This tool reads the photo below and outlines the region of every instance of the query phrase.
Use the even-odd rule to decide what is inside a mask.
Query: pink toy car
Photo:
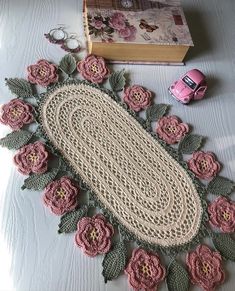
[[[168,89],[171,95],[178,101],[184,104],[188,103],[192,100],[199,100],[203,98],[207,89],[207,85],[205,75],[200,71],[196,69],[194,69],[189,71],[181,78],[172,85]]]

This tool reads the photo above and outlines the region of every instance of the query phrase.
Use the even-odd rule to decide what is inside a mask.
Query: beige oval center
[[[140,239],[149,243],[156,244],[166,247],[181,245],[191,241],[199,231],[202,215],[202,208],[199,196],[193,183],[185,170],[167,153],[165,149],[144,130],[138,122],[104,92],[86,84],[82,83],[78,85],[66,85],[50,93],[42,105],[41,112],[42,125],[52,143],[70,163],[75,171],[79,174],[95,193],[97,197],[114,216],[132,233]]]

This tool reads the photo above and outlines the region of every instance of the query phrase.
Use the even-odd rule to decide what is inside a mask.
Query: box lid
[[[193,46],[193,42],[189,30],[183,10],[178,0],[164,0],[160,1],[140,0],[86,0],[86,6],[88,27],[89,41],[94,42],[104,42],[111,43],[115,42],[122,43],[154,44],[163,45],[180,45]]]

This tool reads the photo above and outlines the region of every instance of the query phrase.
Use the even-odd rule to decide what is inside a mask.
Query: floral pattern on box
[[[145,44],[179,45],[193,46],[192,40],[182,8],[178,6],[169,7],[148,9],[143,11],[128,11],[105,9],[100,9],[88,7],[88,12],[87,16],[88,24],[88,38],[93,42],[110,42],[108,43],[116,42],[121,43],[125,42]]]

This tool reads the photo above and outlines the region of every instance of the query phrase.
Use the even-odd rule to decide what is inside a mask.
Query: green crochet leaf
[[[167,282],[168,290],[171,291],[188,291],[189,287],[189,279],[188,272],[183,268],[181,264],[180,264],[174,259],[170,264],[168,267],[167,276]]]
[[[226,178],[219,176],[217,176],[208,184],[207,191],[212,194],[217,195],[224,195],[224,196],[228,195],[233,191],[235,184],[234,182]]]
[[[62,58],[60,62],[59,67],[63,72],[69,75],[71,75],[76,69],[76,61],[74,57],[70,54],[68,54],[66,55]]]
[[[22,190],[26,189],[35,190],[43,190],[56,176],[58,172],[58,170],[57,168],[42,174],[34,174],[25,179],[23,186],[21,188]]]
[[[18,149],[28,143],[32,136],[32,133],[29,132],[25,130],[17,130],[19,131],[14,131],[9,134],[5,137],[1,139],[0,140],[0,146],[5,147],[9,149]]]
[[[124,242],[119,242],[114,246],[113,250],[106,254],[102,263],[103,269],[102,274],[104,277],[105,283],[110,280],[117,278],[124,269],[126,264],[127,256],[127,250]]]
[[[180,141],[178,149],[181,153],[186,154],[190,154],[194,152],[200,148],[202,144],[203,137],[195,134],[188,134]]]
[[[109,78],[109,83],[113,91],[120,91],[124,88],[126,81],[124,74],[124,68],[123,70],[112,73],[110,77]]]
[[[23,79],[15,78],[11,78],[7,79],[4,80],[6,80],[6,84],[12,93],[16,95],[18,97],[24,98],[31,97],[33,96],[33,92],[31,86],[31,84],[27,81]]]
[[[169,105],[165,104],[153,104],[153,105],[147,108],[146,113],[146,118],[148,122],[152,122],[157,120],[164,116],[169,108]]]
[[[235,241],[231,238],[229,234],[221,233],[213,233],[212,238],[213,243],[215,247],[225,259],[233,261],[235,261]]]
[[[73,232],[77,230],[77,224],[80,219],[84,216],[86,215],[88,207],[85,205],[80,208],[64,214],[61,218],[58,231],[59,234],[64,233],[68,233]]]

